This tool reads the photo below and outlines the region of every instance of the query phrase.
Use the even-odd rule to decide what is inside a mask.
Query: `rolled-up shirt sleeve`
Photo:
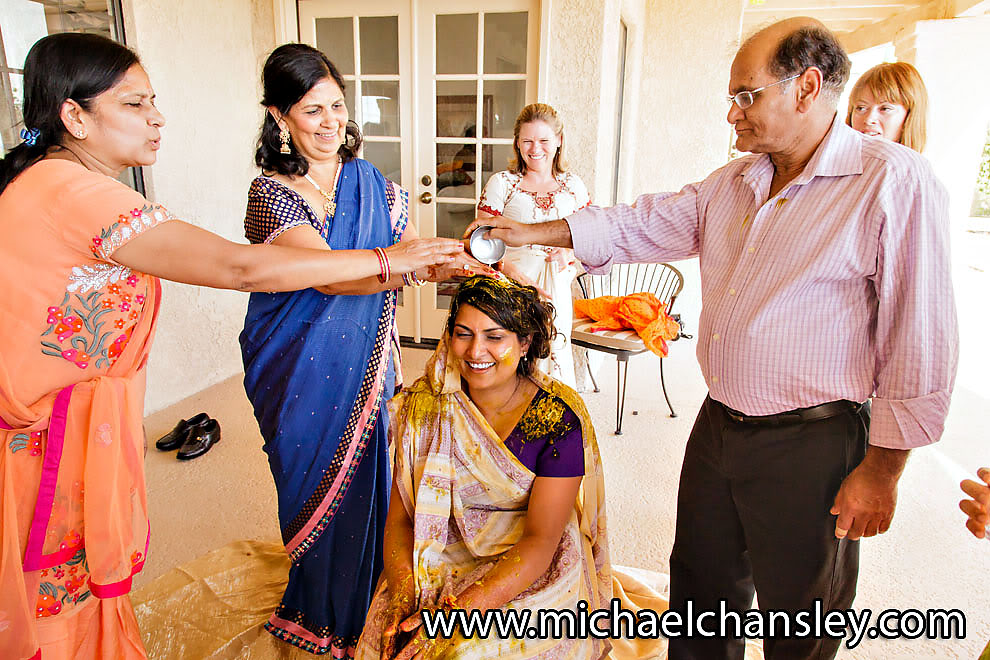
[[[872,403],[870,444],[893,449],[909,449],[937,442],[942,434],[958,365],[958,328],[951,276],[948,195],[924,161],[921,166],[902,171],[889,179],[878,201],[881,223],[876,275],[873,279],[878,301],[875,341],[875,393]]]
[[[605,209],[593,205],[566,218],[571,233],[575,254],[589,273],[600,274],[608,272],[613,263],[653,263],[685,259],[698,255],[699,237],[698,184],[691,184],[675,194],[663,193],[641,195],[633,205],[622,204]]]

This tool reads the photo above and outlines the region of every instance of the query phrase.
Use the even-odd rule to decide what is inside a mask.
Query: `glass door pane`
[[[414,205],[419,207],[421,234],[459,238],[474,217],[483,186],[493,173],[506,169],[511,156],[514,121],[524,104],[536,101],[539,7],[537,0],[500,0],[499,4],[474,0],[418,0],[417,105],[417,142]],[[420,326],[424,337],[439,338],[456,281],[423,287]]]

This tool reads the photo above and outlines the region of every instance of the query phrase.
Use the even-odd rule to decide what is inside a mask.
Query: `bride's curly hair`
[[[549,356],[551,343],[556,332],[553,325],[556,312],[552,303],[541,298],[536,288],[531,286],[524,286],[505,278],[499,279],[483,276],[475,276],[462,283],[453,297],[446,325],[446,334],[453,335],[455,321],[461,305],[469,305],[476,308],[502,327],[518,336],[521,341],[529,337],[531,342],[526,354],[521,358],[517,367],[517,373],[522,376],[532,376],[537,361]]]

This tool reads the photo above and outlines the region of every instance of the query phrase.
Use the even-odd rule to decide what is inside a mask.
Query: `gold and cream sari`
[[[395,455],[393,478],[414,528],[413,563],[418,609],[434,609],[447,595],[456,595],[489,572],[502,554],[514,546],[522,536],[527,515],[529,496],[535,477],[504,444],[462,389],[460,376],[449,358],[447,341],[443,341],[427,365],[426,374],[390,402],[392,447]],[[538,610],[576,610],[583,600],[589,611],[607,607],[612,596],[612,581],[607,542],[602,465],[591,421],[581,399],[573,390],[538,372],[532,377],[539,387],[562,399],[579,418],[583,436],[585,474],[573,511],[546,573],[502,608],[532,611],[530,626],[534,625]],[[446,646],[438,657],[464,659],[499,658],[506,660],[531,658],[596,659],[608,653],[609,641],[598,639],[499,638],[494,634],[486,638],[470,637]],[[377,659],[389,595],[384,575],[378,585],[356,653],[356,659]]]

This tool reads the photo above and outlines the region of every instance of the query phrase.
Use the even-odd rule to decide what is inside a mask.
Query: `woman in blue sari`
[[[397,288],[485,267],[460,255],[454,266],[407,276],[384,276],[295,292],[252,295],[240,340],[245,370],[245,387],[261,429],[278,494],[280,528],[292,563],[285,595],[265,628],[276,637],[315,654],[352,657],[382,564],[382,539],[390,491],[385,404],[396,389],[398,344],[394,320]],[[264,171],[250,186],[245,227],[250,242],[325,249],[381,248],[416,237],[408,222],[408,194],[383,177],[373,165],[356,157],[361,138],[344,105],[343,78],[320,51],[299,43],[276,48],[264,66],[263,77],[266,113],[255,161]]]

